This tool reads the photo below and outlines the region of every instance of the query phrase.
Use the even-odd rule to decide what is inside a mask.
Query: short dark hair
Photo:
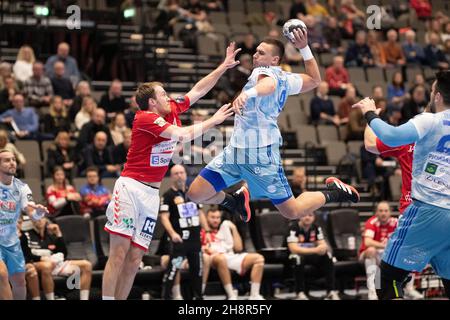
[[[265,38],[262,42],[273,46],[274,47],[276,51],[273,53],[277,56],[279,56],[279,64],[280,64],[284,56],[284,44],[280,41],[276,39],[272,38]]]
[[[441,94],[443,98],[444,104],[450,106],[450,70],[443,70],[445,71],[440,71],[436,73],[436,91],[440,93]]]
[[[99,174],[99,169],[95,166],[91,166],[87,168],[86,171],[86,175],[90,172],[97,172],[95,173]]]
[[[159,86],[163,87],[163,84],[159,82],[147,82],[142,84],[137,88],[135,96],[135,100],[137,104],[141,110],[148,110],[149,106],[148,105],[148,100],[151,98],[155,99],[155,86]]]
[[[214,212],[218,211],[221,212],[220,208],[218,207],[220,206],[215,205],[211,205],[206,214],[208,215],[210,212]]]

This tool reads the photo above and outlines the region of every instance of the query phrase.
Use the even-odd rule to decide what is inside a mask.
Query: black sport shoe
[[[345,200],[350,201],[354,203],[356,203],[360,201],[360,196],[358,192],[353,186],[343,183],[342,181],[335,177],[328,177],[325,182],[327,186],[328,189],[333,190],[340,190]]]
[[[244,222],[248,222],[251,218],[251,213],[249,201],[250,201],[250,195],[248,190],[247,187],[243,186],[232,195],[235,199],[237,203],[236,205],[236,209],[238,213],[239,213],[241,218]]]

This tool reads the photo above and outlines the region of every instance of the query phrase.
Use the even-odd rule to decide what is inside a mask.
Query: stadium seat
[[[19,151],[23,153],[26,159],[30,161],[38,161],[40,162],[42,160],[41,155],[40,148],[38,142],[33,140],[16,140],[15,145]]]
[[[325,145],[325,147],[328,163],[330,165],[338,165],[343,157],[347,154],[346,146],[344,142],[340,141],[335,141]]]
[[[372,86],[380,84],[385,82],[383,71],[383,69],[377,67],[375,68],[368,68],[366,69],[367,77],[368,81]]]
[[[44,202],[44,197],[42,188],[41,179],[39,178],[32,178],[30,179],[22,179],[23,182],[27,184],[30,188],[33,194],[33,199],[34,197],[35,202],[42,203]]]
[[[348,69],[350,80],[353,84],[358,87],[358,84],[366,82],[366,79],[364,69],[359,67],[350,67],[352,68],[348,68]]]
[[[347,139],[348,129],[347,125],[343,125],[339,126],[338,130],[339,134],[339,138],[341,141],[345,141]]]
[[[265,213],[262,213],[258,218],[261,228],[264,244],[264,249],[284,249],[283,244],[288,230],[289,220],[284,217],[278,212],[269,212]]]
[[[348,152],[354,155],[359,158],[360,156],[360,151],[363,144],[363,142],[361,141],[348,141],[347,144]]]
[[[303,126],[298,126],[296,131],[297,133],[297,140],[299,147],[303,146],[307,143],[311,143],[315,145],[319,145],[316,134],[316,129],[314,126],[310,125],[301,125]]]
[[[328,219],[330,233],[330,242],[333,247],[335,257],[339,260],[345,260],[357,258],[357,251],[361,242],[359,215],[357,210],[348,208],[349,209],[337,209],[330,212]],[[355,248],[349,248],[349,238],[353,237],[355,241]]]
[[[227,18],[227,14],[224,12],[220,12],[212,11],[210,12],[209,13],[209,18],[215,27],[216,25],[217,24],[228,24]]]
[[[332,125],[318,125],[317,127],[317,131],[319,136],[319,140],[322,145],[339,140],[338,136],[338,132],[336,126]]]
[[[26,165],[24,167],[24,177],[28,179],[41,179],[42,177],[42,168],[41,161],[39,160],[33,160],[25,155],[27,161]]]
[[[97,254],[98,260],[98,264],[100,268],[104,268],[109,254],[109,235],[104,229],[107,219],[106,215],[95,217],[94,222],[94,240],[95,247]]]
[[[391,192],[391,196],[393,201],[397,201],[401,198],[402,192],[401,194],[402,180],[401,176],[399,176],[394,174],[389,177],[389,184]]]
[[[385,78],[387,83],[391,83],[392,82],[392,78],[395,72],[401,72],[401,69],[397,68],[386,68],[385,70],[385,74],[386,78]],[[404,80],[406,80],[405,78]]]
[[[81,187],[87,183],[87,179],[84,177],[76,177],[72,179],[72,184],[77,191],[79,191]]]
[[[259,13],[263,13],[264,11],[263,6],[261,1],[257,0],[247,0],[247,10],[248,14]]]
[[[112,193],[114,188],[115,183],[117,179],[118,178],[104,178],[101,180],[103,185]]]
[[[245,6],[244,1],[229,1],[228,4],[229,15],[230,19],[237,14],[240,13],[244,14],[245,12]],[[231,23],[233,23],[232,21]]]

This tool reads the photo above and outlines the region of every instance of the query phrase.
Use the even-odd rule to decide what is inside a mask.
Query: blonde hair
[[[50,105],[50,110],[49,112],[52,117],[54,117],[58,116],[58,114],[55,109],[54,104],[56,99],[61,99],[62,102],[62,97],[56,95],[51,98]],[[67,110],[65,105],[63,104],[62,104],[63,106],[61,114],[63,117],[67,117]]]
[[[26,45],[24,45],[19,49],[16,60],[19,61],[26,61],[29,63],[33,64],[36,61],[34,51],[31,46]],[[28,61],[26,60],[24,56],[25,56],[24,52],[27,48],[28,49],[30,50],[30,54],[31,56],[30,61]]]
[[[94,108],[93,109],[90,113],[92,116],[92,114],[95,110],[97,108],[97,104],[95,100],[92,96],[85,96],[82,101],[81,109],[82,109],[84,113],[85,108],[84,108],[85,106],[88,102],[88,100],[92,100],[93,104],[94,104]]]
[[[0,142],[3,138],[6,141],[4,146],[0,148],[5,148],[9,141],[8,134],[6,130],[2,129],[0,129]]]

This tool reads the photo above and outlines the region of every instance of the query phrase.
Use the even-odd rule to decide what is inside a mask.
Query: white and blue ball
[[[292,41],[294,38],[293,30],[298,29],[302,29],[306,31],[307,30],[307,26],[306,25],[302,20],[298,19],[289,19],[283,26],[283,34],[288,40]]]

